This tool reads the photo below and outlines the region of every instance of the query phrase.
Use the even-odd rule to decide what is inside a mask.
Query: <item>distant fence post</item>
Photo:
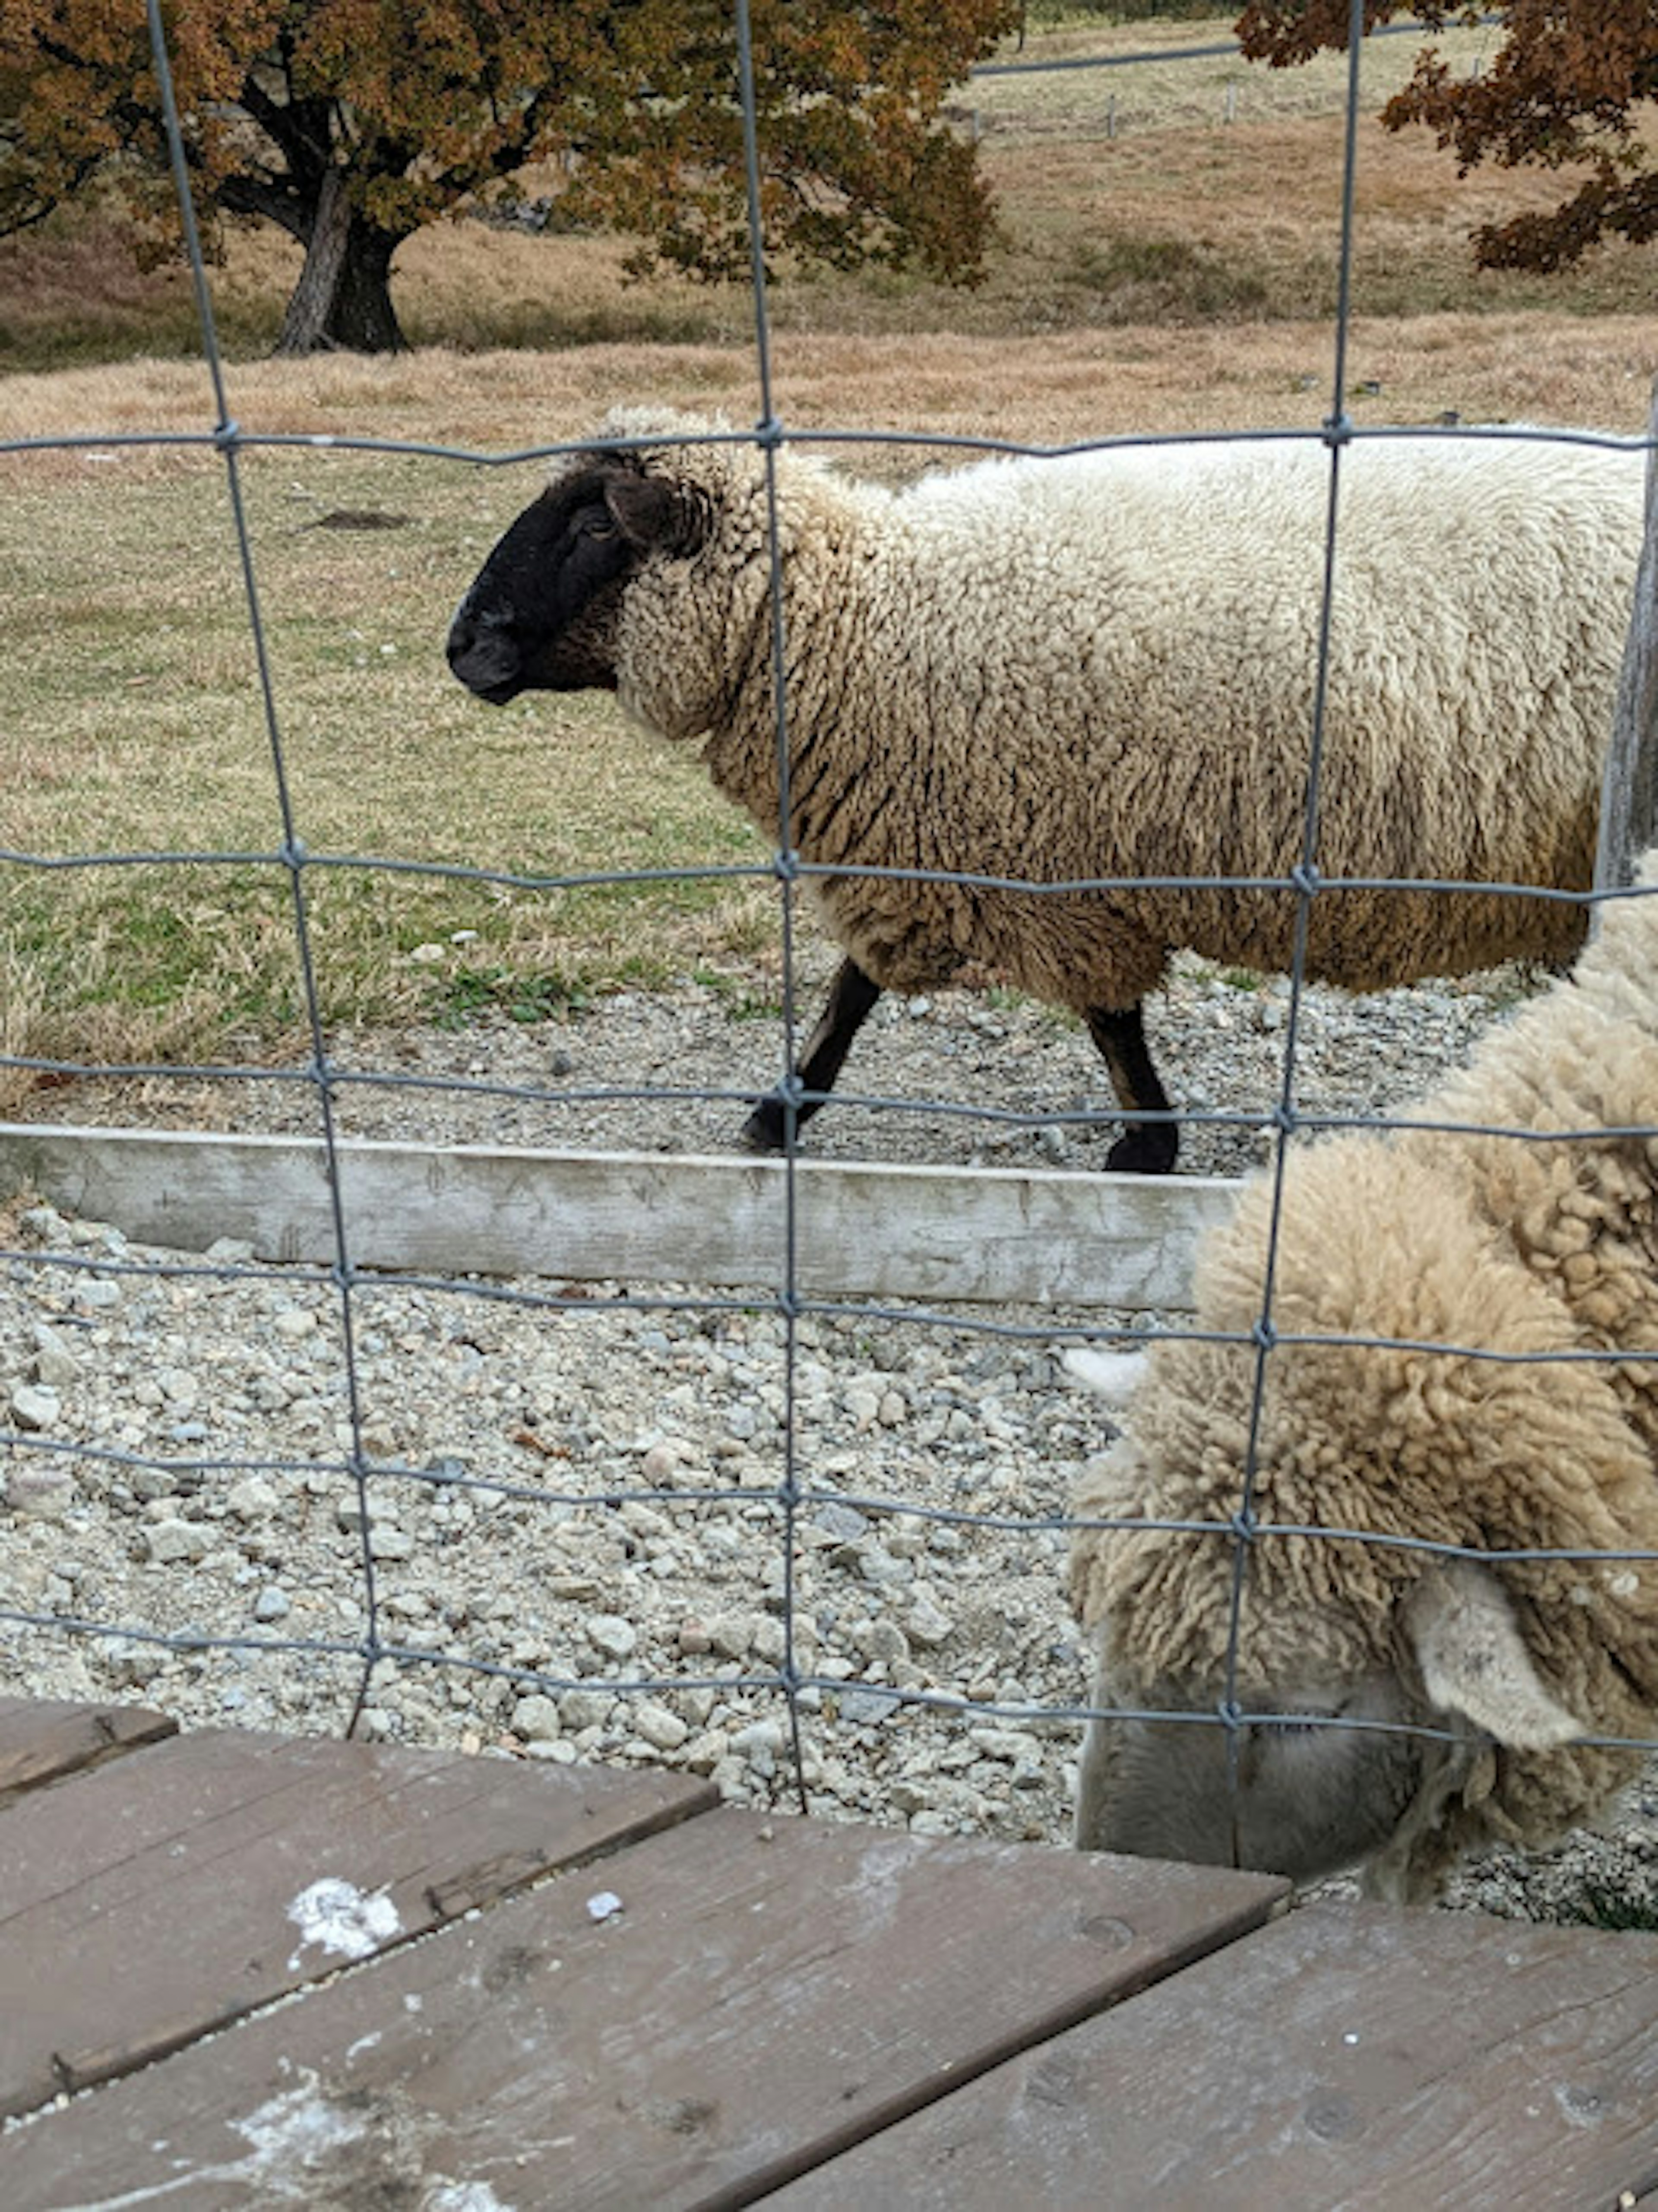
[[[1594,886],[1597,890],[1619,888],[1631,882],[1637,857],[1658,842],[1658,446],[1649,452],[1644,535],[1615,705],[1612,737],[1603,781]],[[1658,438],[1658,387],[1655,384],[1649,420],[1649,434]]]

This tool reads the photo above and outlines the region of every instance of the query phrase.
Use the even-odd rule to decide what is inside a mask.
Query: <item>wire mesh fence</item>
[[[1058,1838],[1087,1723],[1097,1841],[1164,1844],[1309,1871],[1385,1846],[1400,1825],[1460,1842],[1585,1811],[1645,1738],[1654,1560],[1641,1486],[1651,1451],[1651,1190],[1637,1010],[1600,1069],[1576,1030],[1558,1048],[1575,1073],[1552,1102],[1518,1075],[1383,1118],[1305,1097],[1302,1020],[1326,918],[1345,900],[1453,901],[1575,918],[1595,901],[1584,879],[1370,875],[1327,864],[1327,731],[1353,451],[1400,439],[1630,455],[1643,441],[1541,427],[1360,428],[1345,410],[1360,40],[1352,44],[1328,416],[1321,428],[1181,441],[1320,457],[1319,572],[1294,822],[1274,869],[1184,871],[1042,875],[890,865],[797,848],[798,702],[814,641],[791,627],[782,519],[793,456],[893,447],[936,461],[1172,452],[1138,434],[1067,447],[788,422],[772,367],[748,16],[732,21],[745,106],[757,419],[745,429],[625,434],[499,451],[429,441],[295,434],[236,421],[222,368],[157,9],[150,14],[215,414],[199,431],[9,440],[10,454],[160,445],[212,458],[227,501],[270,793],[271,836],[255,849],[125,850],[0,854],[14,881],[167,870],[182,883],[275,882],[308,1048],[298,1065],[9,1054],[13,1073],[303,1093],[319,1147],[331,1253],[323,1263],[259,1255],[234,1237],[179,1257],[37,1203],[7,1251],[18,1383],[3,1442],[13,1554],[1,1613],[13,1686],[137,1689],[246,1721],[447,1736],[553,1757],[663,1758],[801,1807]],[[769,520],[763,647],[778,809],[771,855],[677,867],[521,869],[330,848],[309,835],[246,473],[254,456],[325,450],[466,471],[721,444],[756,457]],[[1269,1153],[1236,1284],[1188,1314],[1055,1305],[969,1309],[946,1274],[927,1300],[821,1295],[808,1287],[802,1121],[831,1085],[799,1043],[812,939],[802,902],[849,880],[1043,904],[1192,891],[1276,903],[1286,916],[1285,992],[1269,1096],[1198,1106],[1127,1101],[1139,1128],[1259,1130]],[[341,1103],[358,1095],[463,1094],[487,1108],[713,1104],[736,1126],[752,1084],[502,1081],[488,1069],[356,1064],[326,1008],[319,892],[343,879],[368,888],[433,879],[533,897],[677,882],[763,884],[773,901],[779,970],[777,1235],[740,1280],[638,1285],[620,1218],[613,1274],[586,1282],[422,1267],[365,1261]],[[1105,1476],[1106,1418],[1060,1370],[1060,1347],[1166,1343]],[[1471,1702],[1455,1664],[1462,1615],[1478,1616],[1488,1667],[1518,1664],[1548,1711]],[[1072,1544],[1119,1631],[1105,1703],[1064,1590]],[[1309,1137],[1387,1127],[1401,1145],[1343,1164],[1339,1194],[1318,1195]],[[1461,1297],[1503,1242],[1531,1255],[1532,1288]],[[1011,1115],[975,1098],[928,1097],[928,1113],[971,1123]],[[1461,1243],[1438,1208],[1472,1188],[1480,1237]],[[913,1098],[848,1091],[870,1115],[914,1113]],[[1614,1297],[1590,1264],[1608,1237],[1620,1252]],[[1473,1562],[1503,1565],[1503,1583],[1455,1580]],[[1364,1162],[1428,1163],[1417,1185]]]

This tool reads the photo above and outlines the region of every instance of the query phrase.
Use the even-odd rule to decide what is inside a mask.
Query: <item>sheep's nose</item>
[[[519,653],[509,634],[495,626],[481,623],[463,606],[452,623],[446,649],[448,662],[455,677],[477,695],[498,702],[512,697],[520,687],[521,668]]]

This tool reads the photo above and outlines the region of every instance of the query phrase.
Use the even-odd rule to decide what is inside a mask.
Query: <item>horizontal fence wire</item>
[[[1650,439],[1539,425],[1357,426],[1345,411],[1361,39],[1351,42],[1330,416],[1318,429],[1112,435],[1064,443],[786,422],[775,404],[759,210],[761,172],[747,6],[736,0],[732,25],[742,80],[758,417],[749,429],[561,441],[501,452],[428,441],[264,430],[232,416],[157,0],[148,17],[217,421],[201,431],[78,432],[0,440],[0,455],[164,447],[209,455],[224,472],[280,836],[265,850],[0,851],[0,865],[42,876],[180,867],[269,876],[286,894],[310,1057],[293,1065],[0,1056],[0,1067],[43,1077],[301,1086],[312,1102],[334,1220],[331,1266],[61,1248],[53,1222],[0,1249],[9,1281],[50,1304],[50,1331],[96,1337],[100,1309],[76,1306],[76,1285],[106,1284],[159,1299],[205,1299],[243,1287],[325,1306],[336,1369],[309,1430],[272,1449],[177,1450],[53,1433],[51,1422],[1,1429],[15,1513],[29,1485],[70,1468],[129,1519],[134,1543],[166,1524],[142,1517],[157,1496],[220,1496],[269,1477],[335,1500],[341,1545],[353,1547],[356,1615],[337,1631],[246,1630],[76,1609],[72,1580],[49,1602],[0,1603],[26,1685],[35,1649],[76,1645],[143,1672],[142,1654],[335,1666],[346,1730],[367,1726],[378,1684],[409,1674],[441,1678],[464,1707],[483,1684],[526,1696],[743,1699],[781,1705],[783,1735],[746,1778],[750,1786],[823,1810],[823,1746],[897,1712],[937,1717],[956,1727],[1035,1727],[1071,1746],[1092,1721],[1223,1731],[1235,1800],[1254,1731],[1330,1729],[1457,1743],[1462,1733],[1429,1722],[1264,1707],[1241,1670],[1246,1618],[1263,1547],[1281,1542],[1352,1546],[1396,1562],[1479,1560],[1526,1567],[1654,1563],[1653,1550],[1514,1546],[1490,1550],[1415,1533],[1297,1521],[1258,1510],[1266,1410],[1286,1354],[1351,1347],[1491,1370],[1604,1367],[1644,1391],[1645,1346],[1503,1345],[1287,1328],[1276,1310],[1276,1273],[1290,1170],[1305,1136],[1342,1130],[1475,1135],[1530,1145],[1652,1144],[1647,1123],[1541,1129],[1312,1107],[1299,1096],[1300,1019],[1309,980],[1308,934],[1317,902],[1376,891],[1418,900],[1473,894],[1595,910],[1628,888],[1327,875],[1319,866],[1320,791],[1333,605],[1342,556],[1342,466],[1356,445],[1406,436],[1646,450]],[[1241,442],[1322,447],[1329,486],[1307,794],[1299,861],[1279,875],[1107,875],[1053,883],[1005,875],[812,861],[791,849],[790,652],[778,549],[778,454],[793,447],[1054,459],[1121,449]],[[537,872],[321,848],[305,839],[240,464],[265,451],[355,453],[493,471],[584,454],[711,441],[762,455],[772,526],[769,625],[780,830],[765,863]],[[1139,1123],[1254,1129],[1271,1139],[1271,1219],[1258,1309],[1247,1328],[1210,1330],[1170,1317],[1103,1323],[1061,1313],[989,1316],[937,1303],[812,1297],[800,1287],[798,1115],[826,1095],[801,1085],[796,1048],[801,892],[826,878],[958,886],[1042,900],[1123,890],[1213,890],[1293,900],[1297,917],[1277,1097],[1257,1110],[1204,1104],[1135,1115]],[[356,1264],[337,1109],[350,1089],[594,1106],[635,1098],[752,1103],[744,1087],[531,1083],[351,1065],[324,1018],[312,914],[316,881],[337,875],[441,881],[537,895],[673,883],[768,882],[776,890],[786,1205],[771,1291],[586,1291],[410,1270],[391,1276]],[[944,1340],[963,1365],[978,1346],[1015,1357],[1104,1342],[1139,1349],[1165,1342],[1230,1348],[1254,1364],[1233,1502],[1210,1516],[1011,1511],[961,1492],[896,1456],[890,1488],[857,1480],[813,1396],[825,1336]],[[1061,1636],[1064,1546],[1084,1531],[1163,1533],[1230,1547],[1230,1620],[1211,1701],[1199,1708],[1091,1702],[1083,1646],[1066,1651],[1074,1695],[1024,1697],[1007,1669],[958,1658],[961,1692],[821,1666],[824,1638],[799,1582],[823,1520],[834,1529],[1003,1536],[1033,1552]],[[386,1335],[422,1300],[433,1312],[507,1316],[559,1346],[574,1328],[630,1328],[667,1316],[708,1330],[769,1328],[738,1341],[770,1408],[765,1479],[521,1479],[499,1464],[479,1471],[417,1438],[406,1449],[380,1433]],[[596,1668],[568,1628],[569,1666],[513,1657],[505,1629],[410,1638],[413,1604],[382,1528],[381,1501],[405,1491],[453,1515],[500,1517],[515,1543],[575,1528],[671,1556],[674,1534],[651,1528],[665,1510],[738,1530],[740,1574],[767,1599],[776,1636],[727,1653],[693,1623],[677,1668],[615,1663],[634,1648],[625,1620]],[[991,1125],[1087,1127],[1117,1115],[835,1091],[836,1101],[896,1115],[924,1111]],[[1226,54],[1234,46],[981,65],[984,77]],[[560,1557],[574,1620],[592,1610],[581,1541]],[[521,1449],[574,1462],[586,1447],[548,1438],[527,1413],[513,1439]],[[488,1604],[489,1559],[482,1556],[473,1611]],[[464,1517],[442,1533],[459,1549],[474,1528]],[[1609,1735],[1584,1741],[1628,1751],[1638,1740]],[[1068,1449],[1081,1456],[1086,1400]]]

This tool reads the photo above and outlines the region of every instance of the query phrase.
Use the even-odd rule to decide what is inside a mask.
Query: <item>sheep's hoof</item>
[[[774,1096],[760,1099],[742,1127],[738,1139],[743,1149],[752,1153],[768,1155],[780,1153],[786,1149],[784,1107],[781,1100]]]
[[[1148,1124],[1129,1129],[1114,1143],[1106,1158],[1108,1171],[1147,1175],[1168,1174],[1175,1165],[1178,1147],[1178,1132],[1172,1124]]]

